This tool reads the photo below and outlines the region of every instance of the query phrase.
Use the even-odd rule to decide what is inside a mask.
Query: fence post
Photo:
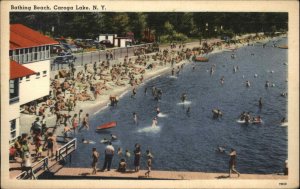
[[[100,52],[100,48],[99,51],[99,64],[101,62],[100,59],[101,53]]]

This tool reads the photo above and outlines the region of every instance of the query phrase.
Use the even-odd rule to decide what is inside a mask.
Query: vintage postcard
[[[1,1],[1,187],[6,188],[299,188],[299,1],[268,1]]]

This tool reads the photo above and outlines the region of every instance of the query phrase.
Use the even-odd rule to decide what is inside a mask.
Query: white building
[[[98,38],[99,42],[106,40],[110,41],[110,43],[114,45],[116,47],[123,47],[132,46],[132,39],[128,37],[117,37],[117,34],[100,34]]]
[[[114,40],[114,46],[121,47],[125,47],[132,46],[132,39],[127,37],[115,37]]]
[[[50,38],[41,34],[40,33],[20,24],[12,24],[10,27],[10,48],[9,52],[10,62],[10,76],[9,85],[10,89],[9,112],[10,128],[11,126],[10,135],[10,141],[13,141],[16,137],[20,135],[19,130],[20,125],[19,121],[20,113],[20,106],[34,101],[38,99],[49,95],[50,87],[50,46],[59,43]]]
[[[111,44],[114,44],[114,38],[117,37],[117,34],[99,34],[99,39],[98,37],[99,42],[106,40],[110,41]]]

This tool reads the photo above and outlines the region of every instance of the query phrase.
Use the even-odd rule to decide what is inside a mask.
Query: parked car
[[[64,47],[60,45],[53,45],[51,49],[51,54],[56,54],[61,53],[66,51]]]
[[[67,64],[75,61],[76,59],[76,57],[69,52],[65,53],[64,51],[63,53],[59,53],[57,57],[54,59],[54,63],[63,64]]]
[[[103,40],[99,42],[101,43],[100,44],[105,46],[107,48],[111,48],[115,46],[108,40]]]

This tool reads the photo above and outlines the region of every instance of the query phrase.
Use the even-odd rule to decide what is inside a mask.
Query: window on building
[[[28,55],[28,62],[31,62],[32,60],[32,48],[29,48]]]
[[[27,63],[28,61],[28,48],[25,48],[24,51],[24,61],[22,62]]]
[[[43,71],[43,72],[44,77],[47,73],[47,71]]]
[[[10,122],[10,140],[14,140],[17,136],[16,135],[16,119],[12,120]]]
[[[106,34],[105,39],[108,40],[108,35],[107,36]]]
[[[9,83],[10,100],[10,104],[11,103],[19,101],[19,80],[17,79],[13,79],[15,80],[10,80]]]
[[[34,61],[38,59],[37,48],[38,47],[34,47],[33,50],[34,50],[33,53],[33,59]]]
[[[26,81],[30,81],[30,76],[26,76]]]

